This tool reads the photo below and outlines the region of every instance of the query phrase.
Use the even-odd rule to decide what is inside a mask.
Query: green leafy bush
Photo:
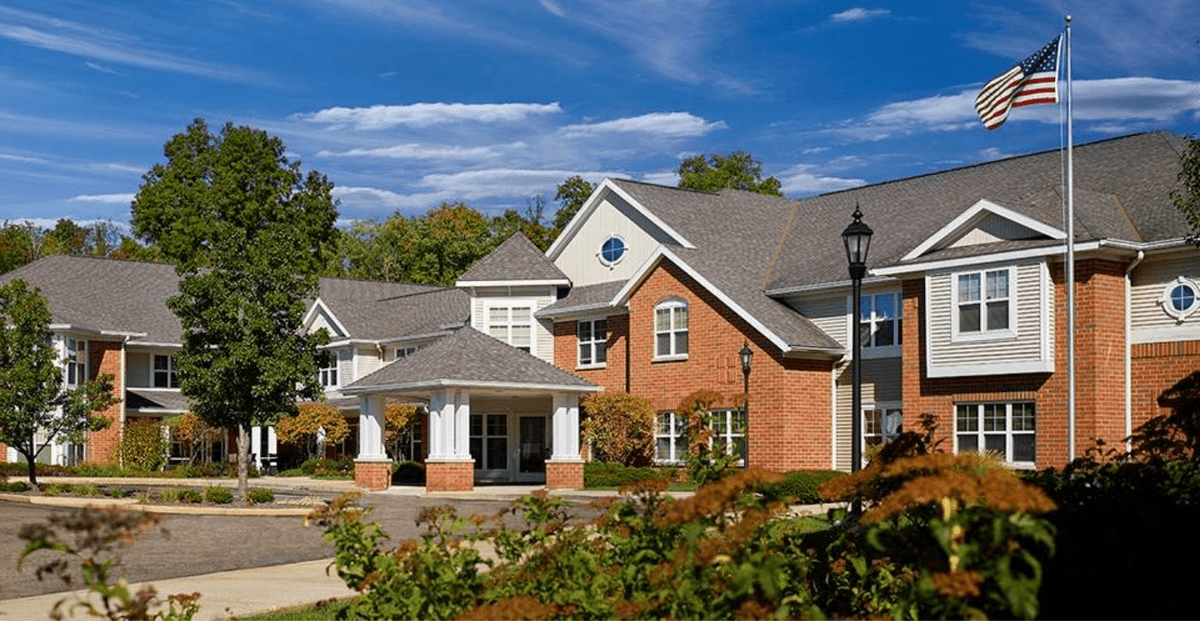
[[[29,490],[29,486],[27,483],[20,481],[15,481],[13,482],[0,483],[0,492],[13,493],[21,493]]]
[[[605,392],[588,396],[582,400],[581,405],[584,415],[582,426],[582,440],[593,449],[595,457],[599,460],[638,467],[649,466],[654,459],[654,429],[656,412],[652,404],[646,399],[625,393]]]
[[[844,473],[838,471],[820,470],[800,470],[783,473],[783,481],[765,485],[758,491],[774,499],[787,500],[792,503],[807,504],[815,504],[823,501],[816,490],[825,482]]]
[[[274,502],[275,496],[272,490],[264,488],[250,488],[248,491],[247,500],[253,504],[262,504]]]
[[[228,488],[217,486],[212,486],[205,489],[204,494],[205,501],[216,504],[227,504],[233,502],[233,492]]]
[[[309,476],[300,468],[291,468],[285,470],[279,471],[275,476],[284,477],[292,477]]]
[[[48,483],[40,485],[40,492],[46,496],[56,496],[64,494],[71,494],[74,488],[72,484],[64,483]]]
[[[309,459],[302,463],[299,469],[307,475],[314,477],[347,477],[353,475],[354,465],[352,460],[348,459],[335,460],[331,459]]]
[[[131,470],[139,472],[157,471],[164,467],[168,461],[170,445],[164,437],[161,424],[156,419],[136,419],[126,425],[118,446],[118,454],[122,465]]]
[[[678,472],[678,468],[638,467],[626,466],[619,463],[592,461],[584,464],[584,484],[586,488],[622,488],[642,481],[651,480],[674,481]]]
[[[35,466],[35,471],[38,478],[49,476],[68,476],[72,473],[67,467],[56,465],[36,463]],[[0,475],[8,476],[25,477],[28,475],[28,467],[26,463],[18,462],[6,462],[0,464]]]
[[[99,463],[97,462],[82,462],[70,468],[72,475],[82,477],[109,478],[123,476],[127,473],[116,463],[112,462]]]

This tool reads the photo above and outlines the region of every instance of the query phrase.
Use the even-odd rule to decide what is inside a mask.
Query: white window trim
[[[421,348],[418,346],[397,346],[392,348],[392,354],[391,361],[396,361],[410,356]]]
[[[576,352],[577,360],[576,369],[595,369],[606,368],[607,364],[607,344],[608,336],[607,317],[602,318],[578,319],[576,325]],[[580,324],[587,323],[591,324],[592,339],[588,341],[584,341],[580,336]],[[591,352],[592,361],[585,363],[581,360],[580,351],[585,344],[591,348]],[[596,362],[596,344],[603,344],[605,351],[605,361],[601,362]],[[605,327],[602,338],[596,339],[596,322],[605,321]]]
[[[743,416],[742,424],[743,426],[740,432],[734,433],[734,414],[744,414],[744,409],[740,407],[729,407],[725,408],[717,408],[709,411],[709,423],[710,427],[715,427],[711,417],[718,415],[725,417],[724,425],[727,432],[721,435],[727,449],[727,455],[734,445],[734,439],[745,439],[747,429],[745,428],[746,422]],[[711,450],[713,442],[717,435],[715,428],[709,442]],[[744,454],[736,463],[738,465],[744,465]]]
[[[622,235],[615,234],[610,234],[602,241],[596,253],[597,260],[605,267],[612,268],[621,262],[629,253],[629,245]],[[612,261],[606,260],[603,255],[604,245],[613,239],[620,241],[623,248],[621,255]]]
[[[530,330],[530,354],[537,356],[538,348],[538,321],[534,315],[539,309],[537,302],[531,298],[506,298],[505,300],[485,303],[483,310],[482,325],[482,332],[491,336],[491,311],[496,308],[507,309],[509,321],[503,325],[507,327],[505,338],[499,339],[512,346],[512,327],[519,324],[512,321],[512,309],[529,307],[530,311],[530,318],[528,323]]]
[[[1016,265],[1015,266],[989,267],[950,273],[950,284],[951,342],[1012,340],[1018,337],[1018,286]],[[987,316],[986,280],[988,272],[1006,271],[1008,275],[1008,328],[999,330],[991,330],[982,328]],[[981,329],[977,332],[961,332],[959,324],[960,312],[959,291],[958,287],[959,277],[972,274],[980,276],[980,298],[979,302],[981,313],[980,319]]]
[[[1016,469],[1036,469],[1036,462],[1022,461],[1012,461],[1014,433],[1021,435],[1033,435],[1035,444],[1035,461],[1038,431],[1037,430],[1039,415],[1036,402],[1027,400],[1016,400],[1012,401],[989,401],[954,403],[952,412],[953,420],[952,427],[953,447],[955,455],[960,454],[959,439],[960,434],[972,433],[977,435],[977,447],[985,447],[985,441],[984,436],[989,433],[996,434],[1001,432],[985,432],[982,416],[982,407],[986,405],[1003,405],[1005,409],[1005,448],[1004,463]],[[1034,408],[1034,430],[1014,432],[1012,423],[1013,417],[1013,408],[1014,404],[1032,404]],[[967,406],[975,408],[979,423],[979,430],[972,432],[960,432],[957,427],[958,421],[957,411],[960,406]]]
[[[872,297],[891,294],[895,297],[896,305],[896,316],[890,320],[896,323],[894,338],[896,342],[892,345],[886,346],[870,346],[863,342],[862,355],[863,359],[898,357],[902,355],[902,346],[900,332],[902,328],[903,311],[902,310],[903,296],[900,290],[891,291],[877,291],[863,292],[862,297]],[[847,318],[847,345],[848,349],[853,339],[853,334],[850,330],[858,329],[858,324],[853,315],[853,301],[852,296],[846,296],[847,306],[846,314]],[[872,321],[874,321],[874,314],[872,310]]]
[[[879,435],[882,439],[883,443],[887,443],[896,437],[903,422],[903,403],[899,401],[882,401],[871,403],[863,403],[860,412],[862,419],[862,435],[860,442],[861,455],[864,455],[863,466],[867,463],[865,453],[868,447],[866,440],[868,435],[866,413],[870,411],[880,410],[884,412],[885,420],[881,422],[884,426]],[[890,413],[895,413],[899,415],[899,421],[895,429],[888,431],[886,417]]]
[[[680,361],[688,359],[689,352],[678,353],[674,351],[676,342],[675,335],[682,332],[688,334],[688,350],[690,351],[691,344],[690,331],[690,310],[688,302],[681,298],[673,297],[662,301],[654,306],[652,320],[654,343],[654,356],[652,361],[657,362]],[[660,332],[657,327],[657,318],[659,311],[665,309],[670,309],[671,326],[665,333],[670,335],[671,351],[665,354],[658,351],[658,344]],[[683,330],[674,329],[674,319],[679,308],[685,309],[687,313],[688,324]]]
[[[64,386],[72,388],[85,384],[90,376],[90,346],[88,340],[65,335],[62,341],[64,364],[63,370]],[[74,380],[72,383],[71,365],[76,364]],[[75,359],[70,359],[73,354]]]
[[[179,389],[176,365],[172,354],[162,354],[155,353],[151,354],[148,384],[149,388],[164,389]],[[160,372],[155,365],[156,361],[160,357],[168,358],[168,369],[165,371],[168,375],[168,385],[163,387],[156,386],[156,375]],[[171,387],[170,382],[170,377],[175,377],[175,385]]]
[[[1200,286],[1194,281],[1183,276],[1179,276],[1166,285],[1160,297],[1157,301],[1168,315],[1175,319],[1177,323],[1182,323],[1200,309]],[[1176,309],[1171,298],[1171,293],[1179,286],[1190,288],[1194,298],[1191,306],[1186,309]]]
[[[340,351],[329,351],[330,365],[318,367],[318,383],[327,391],[336,390],[342,385],[341,380],[340,364],[342,357]],[[327,381],[331,374],[333,378],[332,382]],[[332,374],[328,373],[332,370]]]
[[[661,432],[661,417],[667,417],[670,422],[670,429],[674,432],[677,428],[677,420],[679,416],[676,412],[668,410],[656,413],[655,420],[654,436],[655,448],[654,463],[661,465],[676,465],[683,464],[686,451],[686,424],[679,433],[665,434]],[[670,442],[669,456],[666,458],[660,457],[658,450],[659,438],[667,438]]]

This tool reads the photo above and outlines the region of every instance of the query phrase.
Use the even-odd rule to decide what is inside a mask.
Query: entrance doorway
[[[550,448],[547,434],[548,430],[547,420],[546,416],[519,416],[519,458],[517,474],[517,480],[544,479],[545,471],[545,463],[550,453]]]

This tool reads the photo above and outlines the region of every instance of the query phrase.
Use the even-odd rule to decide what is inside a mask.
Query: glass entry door
[[[545,463],[551,452],[548,436],[548,419],[544,416],[519,416],[519,460],[517,476],[519,480],[536,480],[544,478],[545,468]]]

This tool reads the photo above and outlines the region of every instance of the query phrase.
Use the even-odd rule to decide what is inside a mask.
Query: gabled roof
[[[182,342],[182,329],[179,320],[165,305],[166,298],[178,295],[178,277],[171,265],[79,256],[49,256],[0,275],[0,285],[20,277],[38,289],[50,302],[51,324],[60,328],[113,336],[130,335],[132,343],[178,344]]]
[[[610,314],[619,313],[621,309],[615,308],[613,304],[614,297],[627,282],[619,280],[596,284],[572,287],[564,297],[543,308],[536,313],[536,317],[549,319],[576,316],[584,316],[590,314]]]
[[[328,309],[339,324],[345,328],[350,339],[376,341],[434,334],[462,325],[469,319],[470,309],[469,296],[460,289],[434,286],[325,277],[320,279],[319,301]]]
[[[855,206],[860,204],[865,220],[874,230],[868,268],[894,266],[945,226],[983,200],[1053,228],[1062,229],[1062,154],[1055,150],[831,193],[798,201],[798,211],[783,239],[779,259],[767,273],[766,289],[775,294],[825,283],[849,281],[840,233],[849,222]],[[1185,140],[1170,133],[1154,132],[1077,145],[1074,150],[1076,241],[1113,240],[1141,243],[1184,238],[1190,233],[1186,222],[1173,207],[1169,193],[1178,186],[1179,159]]]
[[[557,285],[565,286],[571,284],[566,275],[521,232],[517,232],[503,242],[460,276],[456,284],[460,286],[484,286],[502,283]]]
[[[460,327],[451,334],[404,358],[385,366],[342,389],[343,394],[353,395],[383,392],[422,392],[446,387],[487,388],[500,390],[590,392],[598,391],[599,387],[579,377],[470,327]]]

